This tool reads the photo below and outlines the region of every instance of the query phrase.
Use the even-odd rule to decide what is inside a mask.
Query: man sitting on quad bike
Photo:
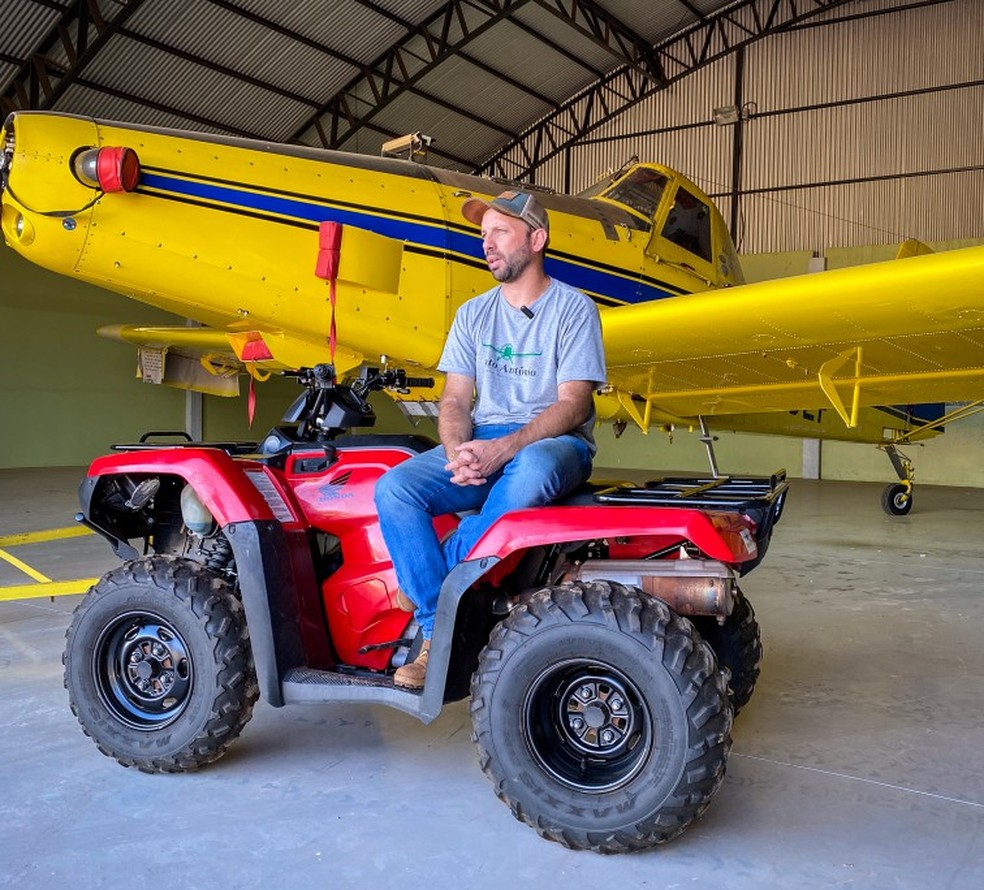
[[[425,642],[417,659],[395,670],[394,683],[407,688],[423,688],[438,597],[444,578],[500,516],[510,511],[549,503],[587,481],[595,448],[593,390],[607,379],[597,308],[584,294],[546,275],[543,254],[550,236],[547,212],[532,194],[510,189],[490,202],[472,198],[461,207],[464,218],[481,227],[486,261],[499,286],[465,303],[456,314],[438,368],[447,375],[437,423],[441,444],[390,469],[378,482],[375,495],[381,530],[399,581],[401,606],[414,613]],[[432,519],[442,514],[478,510],[462,519],[456,531],[440,543]]]

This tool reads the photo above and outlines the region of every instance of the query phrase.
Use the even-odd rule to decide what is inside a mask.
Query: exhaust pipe
[[[730,615],[734,605],[734,594],[737,584],[735,573],[721,562],[710,560],[680,559],[676,560],[588,560],[573,568],[563,576],[564,581],[583,581],[606,580],[638,587],[646,593],[663,601],[678,613],[684,615],[711,615],[723,619]]]

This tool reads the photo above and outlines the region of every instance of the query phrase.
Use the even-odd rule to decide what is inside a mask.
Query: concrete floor
[[[984,886],[984,612],[984,490],[921,487],[911,516],[891,519],[881,512],[878,485],[796,482],[771,552],[742,586],[759,615],[766,653],[757,693],[736,722],[727,779],[705,815],[680,838],[649,853],[615,857],[576,853],[540,839],[499,804],[477,765],[465,703],[452,704],[430,727],[385,708],[313,706],[276,710],[262,704],[226,758],[195,775],[149,776],[120,768],[83,736],[67,706],[60,661],[65,629],[78,597],[0,603],[0,884],[28,888],[360,888],[625,887],[815,888],[979,888]],[[0,535],[70,524],[77,472],[0,473]],[[50,577],[67,578],[100,573],[113,559],[99,548],[60,559],[47,555]]]

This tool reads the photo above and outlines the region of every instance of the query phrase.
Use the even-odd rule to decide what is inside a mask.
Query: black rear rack
[[[779,509],[787,490],[786,472],[783,468],[770,476],[752,476],[695,477],[673,476],[657,477],[638,487],[625,482],[595,492],[594,499],[597,503],[625,505],[647,505],[744,512],[765,508],[777,504]]]
[[[740,514],[753,522],[757,553],[755,557],[742,563],[738,574],[745,575],[761,562],[770,544],[772,532],[782,513],[788,488],[785,470],[780,470],[770,476],[752,477],[660,477],[648,481],[641,487],[623,483],[595,492],[593,501],[604,504],[689,508]]]

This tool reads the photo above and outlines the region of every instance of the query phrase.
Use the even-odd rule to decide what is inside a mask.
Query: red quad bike
[[[66,636],[65,679],[73,712],[104,754],[149,773],[192,770],[220,757],[245,726],[260,693],[273,708],[296,703],[372,703],[395,707],[430,723],[446,703],[468,697],[480,764],[513,814],[544,836],[570,847],[612,853],[646,848],[674,837],[703,811],[724,778],[733,715],[752,695],[761,654],[758,626],[736,580],[762,559],[787,491],[783,472],[767,479],[663,479],[644,485],[589,485],[555,505],[521,510],[500,518],[442,586],[424,690],[396,688],[391,673],[419,651],[421,640],[413,617],[396,606],[397,584],[374,511],[374,485],[383,472],[434,443],[418,436],[351,434],[376,419],[366,397],[374,390],[432,385],[398,370],[367,369],[350,385],[337,384],[329,364],[296,372],[306,390],[258,449],[256,443],[162,443],[145,440],[94,460],[80,488],[81,522],[107,539],[124,563],[104,576],[79,603]],[[457,516],[436,519],[439,535],[455,527]]]

